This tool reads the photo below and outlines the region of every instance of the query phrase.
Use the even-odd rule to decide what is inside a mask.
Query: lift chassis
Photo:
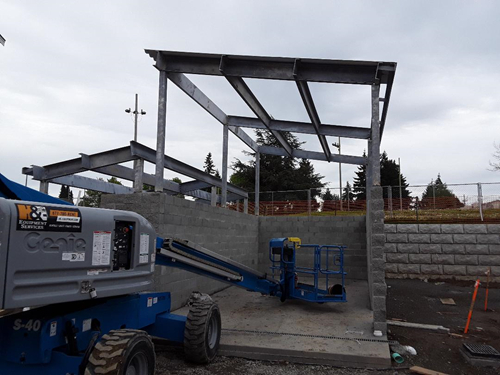
[[[0,374],[97,375],[153,375],[155,366],[155,352],[151,337],[158,337],[183,344],[187,360],[198,363],[208,363],[216,356],[221,333],[221,320],[219,308],[208,295],[194,292],[188,302],[190,309],[187,316],[172,315],[170,292],[150,293],[155,265],[180,268],[252,291],[277,297],[281,299],[301,299],[312,302],[345,302],[343,259],[344,246],[301,245],[298,238],[271,239],[269,250],[271,273],[259,272],[189,241],[172,238],[157,238],[150,224],[140,215],[123,211],[82,208],[0,199],[0,280],[0,317]],[[312,268],[296,266],[297,251],[313,248],[314,259]],[[299,282],[299,274],[313,280],[312,284]],[[329,287],[329,278],[335,277],[342,283]]]

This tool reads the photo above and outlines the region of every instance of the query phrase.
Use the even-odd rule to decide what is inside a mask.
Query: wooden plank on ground
[[[432,370],[427,369],[419,366],[414,366],[409,369],[412,372],[423,375],[447,375],[447,374],[440,372]]]

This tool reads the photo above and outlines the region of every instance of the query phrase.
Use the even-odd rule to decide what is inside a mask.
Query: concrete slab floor
[[[219,306],[222,319],[222,330],[220,355],[231,356],[262,360],[278,360],[298,363],[321,364],[350,367],[381,368],[390,367],[391,363],[389,348],[386,337],[377,338],[373,336],[372,323],[372,312],[369,308],[367,281],[359,280],[347,280],[346,287],[348,302],[319,304],[296,300],[288,300],[283,303],[276,297],[264,296],[259,293],[250,292],[236,287],[231,287],[211,296]],[[187,315],[189,308],[183,307],[173,313]],[[253,331],[259,332],[240,332],[236,330]]]

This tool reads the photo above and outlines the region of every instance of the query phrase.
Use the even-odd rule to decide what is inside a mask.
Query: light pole
[[[135,94],[135,108],[133,112],[131,110],[131,108],[125,109],[126,114],[127,113],[131,113],[132,112],[134,115],[134,141],[137,141],[137,132],[138,116],[139,114],[142,115],[146,115],[146,113],[145,111],[141,109],[139,113],[138,109],[138,94]]]
[[[133,163],[134,173],[134,192],[142,192],[143,188],[142,176],[143,172],[143,159],[135,159]],[[134,116],[134,141],[137,142],[138,124],[138,115],[146,115],[145,111],[141,109],[139,113],[138,106],[138,94],[135,94],[135,108],[133,112],[132,112],[130,108],[124,110],[127,113],[133,113]]]
[[[341,164],[339,161],[339,184],[340,188],[339,190],[340,210],[342,211],[343,206],[342,199],[342,177]],[[341,144],[340,135],[338,138],[338,143],[332,143],[332,146],[338,148],[339,154],[340,156],[341,152]]]

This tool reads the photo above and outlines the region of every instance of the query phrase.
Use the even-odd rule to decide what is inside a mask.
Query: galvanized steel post
[[[45,180],[41,180],[40,183],[39,191],[43,193],[48,194],[48,192],[49,182]]]
[[[260,154],[258,150],[255,154],[255,159],[256,157],[255,164],[255,207],[254,212],[256,216],[259,216],[260,195]]]
[[[167,99],[167,74],[165,70],[160,70],[159,79],[159,86],[158,109],[157,132],[156,162],[155,177],[155,191],[159,192],[163,191],[164,168],[165,146],[166,119]]]
[[[216,186],[212,186],[211,189],[211,206],[215,207],[217,202],[217,190]]]
[[[222,162],[222,184],[221,203],[221,207],[226,207],[227,197],[227,183],[228,161],[228,125],[224,123],[223,128],[223,139]]]
[[[484,221],[482,205],[483,198],[482,193],[482,187],[481,183],[477,183],[478,198],[478,202],[479,210],[481,221]]]

